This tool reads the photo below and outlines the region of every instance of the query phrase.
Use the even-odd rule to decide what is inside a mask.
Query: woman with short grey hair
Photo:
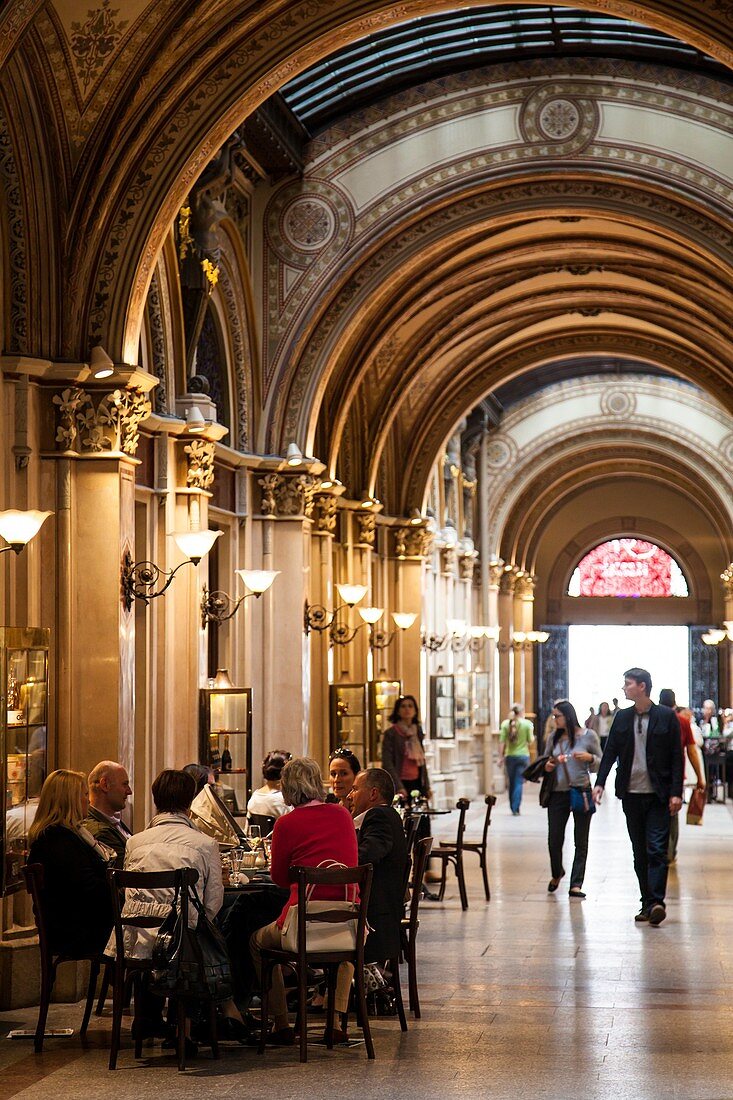
[[[297,903],[297,883],[289,883],[289,871],[292,866],[316,867],[333,862],[349,867],[358,866],[357,842],[352,816],[341,804],[325,802],[326,794],[320,768],[316,761],[309,758],[296,758],[286,763],[281,776],[281,785],[284,801],[294,809],[276,820],[272,836],[271,861],[271,877],[276,884],[290,890],[289,899],[277,920],[254,933],[249,942],[256,971],[261,974],[261,948],[282,949],[282,929],[288,909]],[[275,1022],[269,1041],[283,1045],[293,1045],[295,1032],[290,1025],[281,970],[278,965],[273,972],[270,1005]],[[343,963],[338,970],[335,1003],[336,1012],[343,1015],[347,1012],[349,991],[353,972],[351,964]],[[319,886],[313,890],[313,899],[343,899],[343,887]],[[345,1021],[341,1019],[341,1027],[334,1027],[333,1043],[344,1042],[347,1038]],[[262,1026],[267,1027],[269,1022],[263,1020]]]

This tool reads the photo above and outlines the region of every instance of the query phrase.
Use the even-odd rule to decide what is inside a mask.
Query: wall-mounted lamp
[[[716,646],[722,643],[724,640],[733,641],[733,621],[724,621],[724,629],[714,628],[701,635],[701,639],[703,643],[709,646]]]
[[[12,550],[17,556],[35,536],[44,522],[54,512],[31,510],[25,511],[12,509],[0,512],[0,535],[8,545],[0,547],[0,553]]]
[[[201,608],[202,628],[209,622],[221,623],[232,618],[244,600],[249,596],[259,597],[268,590],[280,571],[262,570],[242,570],[235,571],[242,581],[246,590],[243,595],[236,599],[221,591],[210,592],[204,586]]]
[[[360,502],[359,507],[365,509],[370,509],[378,507],[381,503],[378,498],[373,497],[370,495],[365,495],[363,499]]]
[[[395,629],[391,631],[376,631],[372,628],[370,631],[370,648],[379,650],[387,648],[391,643],[398,633],[408,630],[413,624],[417,617],[416,613],[398,612],[392,612],[392,618],[395,624]]]
[[[209,553],[216,539],[222,535],[221,531],[202,530],[174,534],[175,542],[184,555],[186,560],[170,571],[163,570],[152,562],[146,561],[133,563],[130,552],[126,551],[122,560],[121,575],[122,597],[127,612],[131,610],[134,599],[141,599],[147,604],[150,600],[161,596],[168,588],[177,572],[186,564],[197,565],[201,559]],[[157,591],[153,591],[162,577],[167,577],[164,586]]]
[[[303,455],[299,447],[295,442],[291,442],[288,446],[286,452],[286,462],[288,466],[295,467],[300,466],[303,462]]]
[[[446,619],[446,632],[443,636],[423,633],[421,644],[423,648],[430,652],[438,652],[449,648],[454,652],[461,652],[468,649],[473,653],[479,652],[484,643],[488,639],[498,643],[501,628],[497,626],[467,626],[464,620],[456,619]]]
[[[206,428],[206,422],[202,413],[198,405],[193,405],[188,408],[186,412],[186,429],[190,434],[195,434],[204,432]]]
[[[90,364],[90,369],[94,378],[100,380],[110,377],[114,374],[115,368],[113,361],[100,344],[91,349]]]
[[[331,611],[322,605],[311,605],[306,600],[304,610],[304,631],[307,635],[312,630],[320,632],[329,631],[332,644],[347,644],[355,635],[359,628],[350,628],[347,624],[338,622],[338,615],[345,607],[352,608],[364,598],[368,590],[367,585],[353,584],[337,584],[336,588],[342,602]],[[378,609],[364,609],[369,611]]]
[[[519,651],[529,651],[536,645],[541,645],[547,642],[550,636],[548,631],[538,631],[532,630],[527,632],[521,631],[514,631],[508,643],[499,643],[498,648],[500,652],[506,652],[510,650]]]
[[[409,523],[416,526],[420,525],[423,521],[423,517],[421,513],[418,508],[413,508],[409,514]]]

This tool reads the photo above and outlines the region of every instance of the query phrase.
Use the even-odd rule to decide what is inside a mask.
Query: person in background
[[[262,763],[263,786],[253,792],[247,804],[247,813],[276,818],[289,811],[289,807],[285,804],[281,791],[281,774],[285,765],[291,758],[291,754],[283,750],[274,750],[267,753]]]
[[[95,839],[82,824],[88,813],[88,790],[86,776],[81,772],[59,769],[49,774],[42,787],[35,818],[29,830],[29,863],[40,863],[44,870],[43,897],[45,904],[49,942],[52,952],[79,958],[103,952],[113,926],[112,902],[107,881],[107,870],[116,857],[115,852]]]
[[[282,949],[282,929],[290,905],[297,905],[298,884],[289,880],[290,868],[296,866],[317,867],[329,859],[350,868],[358,865],[357,839],[351,814],[344,806],[327,802],[320,769],[316,761],[308,758],[294,758],[284,766],[281,776],[283,798],[292,811],[278,818],[274,826],[271,851],[271,877],[275,884],[290,889],[290,896],[277,920],[259,929],[250,939],[250,948],[257,973],[261,976],[261,948]],[[277,1045],[293,1045],[295,1040],[294,1029],[290,1026],[281,967],[276,966],[273,972],[269,1005],[275,1023],[269,1041]],[[345,1015],[347,1011],[353,968],[351,964],[343,963],[338,968],[334,1010],[342,1016],[339,1027],[334,1027],[333,1041],[338,1044],[347,1041]],[[313,891],[313,900],[343,900],[344,887],[318,886]],[[267,1027],[268,1021],[262,1020],[262,1027]]]
[[[594,725],[596,720],[596,715],[595,710],[592,705],[589,710],[589,713],[585,720],[584,727],[590,729],[594,729]]]
[[[706,783],[702,765],[689,720],[684,713],[682,709],[677,706],[675,693],[671,688],[660,689],[659,698],[660,705],[668,706],[675,710],[680,727],[683,756],[686,752],[690,765],[695,773],[697,780],[697,789],[705,791]],[[670,833],[668,849],[668,865],[676,863],[679,836],[679,814],[672,816],[670,823]]]
[[[499,763],[504,765],[506,769],[511,811],[514,816],[519,816],[523,790],[523,772],[529,763],[531,747],[535,740],[532,723],[523,716],[523,706],[519,703],[513,703],[509,716],[500,726],[500,734]]]
[[[619,709],[619,703],[618,698],[614,697],[612,699],[612,715],[614,718]]]
[[[601,750],[604,749],[613,719],[613,715],[608,703],[604,701],[600,704],[598,712],[591,727],[597,734],[599,739]]]
[[[668,870],[667,862],[670,817],[678,813],[682,804],[682,755],[680,726],[676,713],[670,708],[654,704],[650,697],[652,682],[650,672],[635,666],[624,673],[624,695],[634,705],[619,712],[614,719],[592,794],[596,803],[601,804],[606,781],[614,763],[618,764],[616,774],[616,796],[621,799],[633,852],[634,868],[640,888],[641,908],[635,916],[636,921],[659,925],[666,917],[665,899]]]
[[[116,863],[120,868],[123,864],[127,841],[133,834],[122,820],[121,816],[132,793],[127,770],[117,762],[106,760],[97,764],[91,771],[88,778],[89,792],[89,811],[82,824],[92,835],[116,853]]]
[[[565,874],[562,855],[567,822],[571,812],[570,787],[586,790],[591,799],[590,770],[596,771],[600,763],[601,753],[598,736],[594,730],[580,727],[575,709],[568,700],[558,700],[553,708],[556,726],[556,731],[547,750],[550,756],[544,769],[549,773],[555,773],[555,782],[548,807],[548,843],[552,876],[548,885],[548,892],[554,893]],[[582,890],[586,865],[591,813],[575,811],[573,815],[575,852],[568,895],[572,898],[584,899],[586,895]]]
[[[398,699],[389,718],[390,725],[383,735],[381,747],[382,767],[393,777],[396,793],[409,801],[414,790],[418,791],[420,797],[429,800],[432,795],[423,748],[424,736],[419,717],[418,703],[413,695],[405,695]]]
[[[361,765],[359,759],[353,751],[345,746],[334,751],[329,757],[329,773],[332,793],[327,796],[326,802],[336,802],[348,808],[347,801],[357,775],[361,769]]]
[[[717,788],[719,782],[725,782],[723,759],[725,748],[721,743],[723,736],[722,726],[715,702],[711,699],[706,699],[702,705],[701,720],[699,724],[703,739],[703,753],[708,790],[708,802],[717,799]]]
[[[196,795],[200,794],[206,785],[215,786],[216,782],[215,774],[212,768],[207,765],[198,763],[188,763],[182,770],[188,774],[192,775],[196,783]]]

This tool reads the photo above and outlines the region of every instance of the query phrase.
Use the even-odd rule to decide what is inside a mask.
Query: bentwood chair
[[[463,852],[472,852],[478,854],[482,873],[486,900],[489,901],[491,896],[487,866],[487,837],[493,808],[497,800],[494,795],[487,795],[485,799],[486,811],[481,841],[463,841]]]
[[[463,798],[456,803],[456,808],[459,812],[459,818],[455,843],[451,844],[441,842],[438,847],[432,850],[432,857],[441,860],[442,864],[441,880],[437,899],[443,901],[446,885],[447,868],[449,863],[453,865],[458,882],[461,904],[464,911],[468,909],[468,902],[465,881],[463,862],[465,819],[467,811],[470,806],[470,800]]]
[[[162,890],[179,888],[181,919],[186,927],[188,920],[189,887],[193,887],[199,877],[196,868],[186,868],[157,872],[136,872],[113,869],[107,872],[112,897],[115,947],[113,990],[113,1021],[109,1065],[110,1070],[116,1069],[121,1040],[121,1028],[123,1009],[130,990],[134,988],[134,1003],[135,1021],[142,1004],[143,982],[153,969],[153,958],[137,958],[127,955],[125,949],[125,928],[159,928],[165,918],[147,915],[123,915],[124,889]],[[177,1000],[177,1050],[179,1071],[185,1071],[186,1065],[185,1051],[186,999],[180,996]],[[208,1003],[211,1052],[214,1059],[220,1057],[216,1034],[216,1006],[211,999]],[[136,1059],[142,1057],[143,1032],[133,1024]]]
[[[419,907],[423,892],[423,880],[433,844],[433,837],[426,837],[416,843],[413,865],[413,873],[410,885],[410,896],[408,913],[402,921],[402,952],[408,967],[409,1008],[417,1019],[421,1017],[419,1000],[417,976],[416,941],[419,925]],[[401,1000],[401,996],[398,1005],[398,1013]],[[402,1030],[406,1030],[406,1023]],[[399,1018],[402,1026],[402,1017]]]
[[[276,965],[284,965],[293,969],[297,977],[298,993],[298,1016],[300,1027],[300,1062],[307,1062],[307,996],[309,968],[323,970],[327,973],[328,991],[326,1030],[327,1047],[332,1050],[335,1013],[336,978],[339,965],[347,962],[353,964],[358,1016],[362,1026],[368,1059],[374,1059],[375,1055],[367,1011],[364,981],[364,947],[367,911],[373,871],[371,863],[360,867],[336,868],[290,867],[289,879],[298,884],[298,952],[269,948],[261,949],[262,994],[261,1001],[261,1029],[258,1053],[264,1054],[267,1039],[269,998],[273,970]],[[343,923],[356,919],[356,947],[349,951],[315,951],[307,949],[307,927],[314,922]],[[359,899],[352,912],[341,909],[310,911],[307,906],[307,888],[320,885],[337,886],[357,886]]]
[[[85,1039],[94,1001],[96,986],[100,970],[104,966],[103,983],[95,1015],[101,1016],[108,986],[111,961],[102,954],[82,955],[69,955],[53,951],[49,941],[44,896],[44,869],[41,863],[31,863],[22,868],[27,890],[30,895],[39,938],[41,984],[39,1014],[34,1039],[34,1049],[37,1054],[42,1052],[49,1006],[59,964],[69,961],[90,961],[90,973],[84,1014],[80,1030],[80,1038]]]

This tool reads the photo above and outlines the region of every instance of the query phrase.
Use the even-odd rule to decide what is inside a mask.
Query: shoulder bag
[[[217,1002],[228,1000],[232,995],[231,967],[225,941],[221,933],[208,917],[195,887],[189,887],[189,902],[198,914],[196,928],[189,927],[183,920],[179,904],[180,886],[177,882],[170,912],[160,927],[153,948],[150,990],[162,996],[184,996],[194,998],[209,998]]]
[[[575,813],[592,814],[596,812],[596,806],[592,796],[592,791],[590,787],[584,788],[574,787],[570,787],[570,805],[571,811]]]
[[[356,947],[357,905],[355,900],[356,886],[344,885],[344,900],[311,900],[316,884],[310,884],[306,891],[306,910],[310,913],[316,913],[340,910],[354,913],[354,919],[337,923],[321,922],[308,922],[306,930],[306,949],[313,952],[344,951],[353,951]],[[283,949],[293,953],[298,953],[298,902],[290,904],[281,931],[281,940]],[[329,859],[318,864],[318,868],[331,869],[346,869],[344,864]],[[348,897],[350,888],[352,892],[352,899]]]

